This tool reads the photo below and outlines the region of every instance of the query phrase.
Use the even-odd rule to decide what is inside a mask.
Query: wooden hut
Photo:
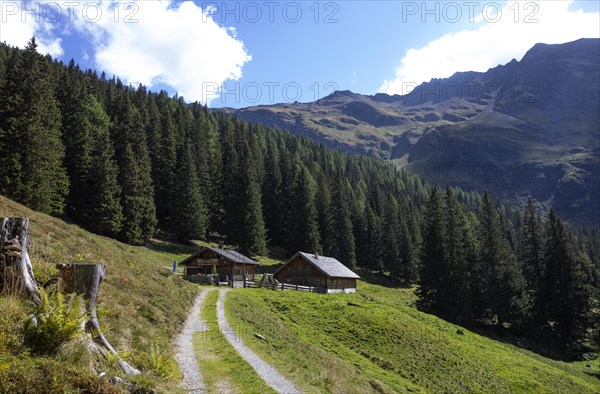
[[[336,293],[341,292],[348,293],[352,293],[356,292],[356,286],[359,276],[334,258],[316,255],[302,252],[298,252],[274,273],[274,277],[277,281],[304,286],[322,287],[326,293]]]
[[[185,276],[191,278],[195,276],[204,276],[213,273],[213,266],[219,276],[219,280],[223,282],[230,279],[235,288],[236,284],[242,286],[244,279],[244,275],[246,275],[246,280],[250,281],[254,281],[255,269],[259,263],[233,250],[213,247],[203,247],[203,248],[181,262],[180,265],[185,267]]]

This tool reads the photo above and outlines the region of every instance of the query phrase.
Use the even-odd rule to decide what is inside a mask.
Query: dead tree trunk
[[[7,293],[24,294],[38,304],[40,300],[37,283],[34,277],[30,259],[28,254],[29,242],[29,236],[28,231],[29,219],[25,218],[2,218],[2,225],[0,229],[0,291]]]
[[[60,283],[64,292],[82,294],[86,302],[86,307],[89,317],[85,325],[85,329],[91,336],[93,341],[89,345],[90,348],[97,351],[106,356],[107,352],[118,357],[117,361],[122,370],[129,375],[135,375],[140,373],[140,371],[132,367],[119,357],[118,354],[102,334],[96,312],[96,304],[100,285],[104,277],[105,273],[104,265],[98,264],[58,264]]]

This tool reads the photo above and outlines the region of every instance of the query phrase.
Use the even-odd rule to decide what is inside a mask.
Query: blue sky
[[[269,1],[214,1],[174,2],[170,1],[110,2],[71,1],[67,2],[27,1],[24,9],[20,1],[0,0],[0,40],[22,47],[34,33],[41,43],[40,50],[68,62],[72,57],[83,67],[114,74],[131,84],[142,83],[154,90],[167,89],[171,94],[179,93],[189,100],[207,102],[213,107],[240,107],[281,102],[312,101],[339,89],[365,94],[386,93],[406,93],[415,85],[435,77],[446,77],[457,71],[482,71],[522,56],[535,42],[560,43],[583,37],[600,37],[600,17],[598,1],[449,1],[442,2],[402,1],[303,1],[291,2]]]

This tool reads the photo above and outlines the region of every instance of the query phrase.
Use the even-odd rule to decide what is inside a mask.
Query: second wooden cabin
[[[356,292],[356,286],[359,276],[336,259],[331,257],[320,256],[316,254],[312,254],[301,252],[297,252],[286,264],[281,267],[273,274],[276,281],[304,286],[321,287],[325,293],[352,293]]]

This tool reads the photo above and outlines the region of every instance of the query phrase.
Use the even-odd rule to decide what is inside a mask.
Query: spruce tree
[[[321,236],[321,241],[323,249],[323,253],[326,255],[331,255],[332,247],[334,240],[334,236],[330,231],[332,227],[331,194],[330,180],[326,177],[328,176],[322,172],[317,175],[317,183],[316,204],[318,215],[318,222],[319,232]]]
[[[524,295],[525,281],[515,256],[506,238],[506,233],[491,197],[487,192],[483,194],[482,207],[479,216],[478,238],[480,247],[478,262],[480,268],[478,272],[482,277],[477,277],[475,281],[481,289],[484,312],[484,316],[494,321],[499,325],[506,323],[520,324],[525,316],[526,310]]]
[[[441,306],[444,315],[451,320],[462,323],[467,323],[471,321],[470,268],[468,264],[468,245],[465,239],[466,223],[462,206],[457,202],[452,189],[448,186],[446,191],[445,200],[444,226],[446,230],[444,234],[444,264],[442,271],[445,279],[443,285],[445,289],[444,292],[446,300]]]
[[[229,244],[239,244],[240,242],[242,223],[242,200],[245,196],[240,191],[240,186],[239,182],[240,174],[239,155],[234,134],[233,125],[231,121],[227,120],[221,120],[219,127],[220,133],[220,140],[222,155],[222,169],[221,188],[220,192],[222,196],[223,206],[223,218],[222,223],[216,223],[218,232],[225,236]],[[243,169],[245,172],[249,169]]]
[[[283,245],[284,238],[283,235],[283,213],[284,207],[282,203],[282,178],[278,151],[274,141],[270,141],[267,146],[266,154],[264,158],[265,176],[263,184],[262,201],[265,218],[265,224],[268,232],[268,236],[271,242],[276,245]]]
[[[177,162],[177,173],[175,195],[176,208],[173,212],[175,221],[174,230],[176,235],[180,240],[201,239],[205,239],[208,222],[206,206],[201,192],[191,149],[192,145],[190,141],[181,145]]]
[[[176,179],[179,174],[176,174],[177,158],[176,126],[173,116],[173,111],[172,107],[173,103],[163,98],[161,105],[160,112],[161,126],[159,131],[157,148],[158,152],[153,167],[155,190],[155,197],[156,213],[159,227],[166,231],[169,235],[175,233],[178,225],[175,215],[175,211],[177,208],[174,204],[176,197],[176,187],[175,183]]]
[[[376,271],[383,272],[383,252],[384,248],[383,239],[383,229],[381,220],[375,213],[369,204],[367,204],[366,215],[366,230],[368,237],[368,247],[365,254],[365,259],[364,263],[366,267]]]
[[[524,219],[521,233],[520,256],[520,261],[523,268],[523,273],[527,283],[527,292],[532,308],[533,318],[539,322],[543,322],[545,315],[543,304],[544,275],[543,266],[543,247],[542,232],[538,214],[531,198],[529,198],[524,213]]]
[[[577,257],[570,234],[561,220],[551,210],[546,226],[545,233],[546,241],[544,249],[544,266],[545,271],[544,296],[545,310],[550,321],[555,323],[558,332],[570,339],[581,339],[585,335],[585,331],[589,324],[592,299],[588,280],[582,271],[580,262]]]
[[[292,254],[298,251],[303,251],[311,253],[322,253],[318,225],[318,217],[315,200],[316,192],[316,188],[315,183],[307,168],[299,164],[297,171],[288,205],[289,209],[288,222],[286,227],[288,232],[288,240],[287,248],[289,253]]]
[[[94,96],[88,94],[83,101],[75,119],[79,126],[80,143],[70,148],[73,154],[81,159],[79,168],[70,173],[72,189],[80,189],[76,195],[79,199],[70,201],[70,206],[74,208],[73,217],[79,218],[82,224],[94,232],[104,235],[116,237],[122,227],[123,217],[120,202],[121,191],[117,179],[118,171],[114,156],[114,151],[110,141],[109,134],[110,119]]]
[[[266,231],[263,218],[261,201],[260,188],[256,180],[255,169],[253,165],[253,159],[251,150],[247,143],[243,143],[243,154],[240,155],[239,170],[240,175],[238,187],[238,192],[241,197],[241,219],[238,244],[242,253],[252,256],[261,255],[265,255],[267,251]]]
[[[331,184],[331,228],[329,229],[330,249],[331,256],[336,258],[350,269],[356,269],[355,242],[351,219],[351,213],[349,205],[349,194],[348,187],[342,175],[338,172],[333,180]]]
[[[65,154],[65,149],[61,139],[61,115],[55,95],[55,84],[50,62],[38,53],[35,38],[32,38],[23,52],[17,53],[8,62],[0,102],[0,152],[2,158],[0,170],[0,192],[38,211],[51,214],[60,214],[64,211],[65,199],[69,192],[68,178],[62,162]]]
[[[421,265],[417,292],[419,299],[419,305],[426,310],[433,312],[439,311],[441,305],[446,301],[444,297],[443,288],[445,278],[442,275],[445,256],[444,245],[445,227],[443,202],[438,188],[434,186],[431,192],[428,204],[424,212],[424,222],[422,234],[423,239],[421,248],[420,259]]]
[[[392,277],[399,278],[402,274],[402,263],[400,252],[401,227],[398,206],[395,198],[391,195],[386,199],[383,221],[383,228],[386,230],[382,232],[383,256],[383,260],[384,266],[390,273]]]
[[[151,164],[141,117],[138,111],[132,104],[127,89],[120,88],[121,97],[112,98],[114,108],[111,131],[111,135],[115,145],[116,157],[119,168],[119,184],[122,190],[121,201],[124,216],[123,223],[119,238],[126,242],[133,244],[144,244],[154,235],[157,222],[154,201],[154,190],[151,173]]]

